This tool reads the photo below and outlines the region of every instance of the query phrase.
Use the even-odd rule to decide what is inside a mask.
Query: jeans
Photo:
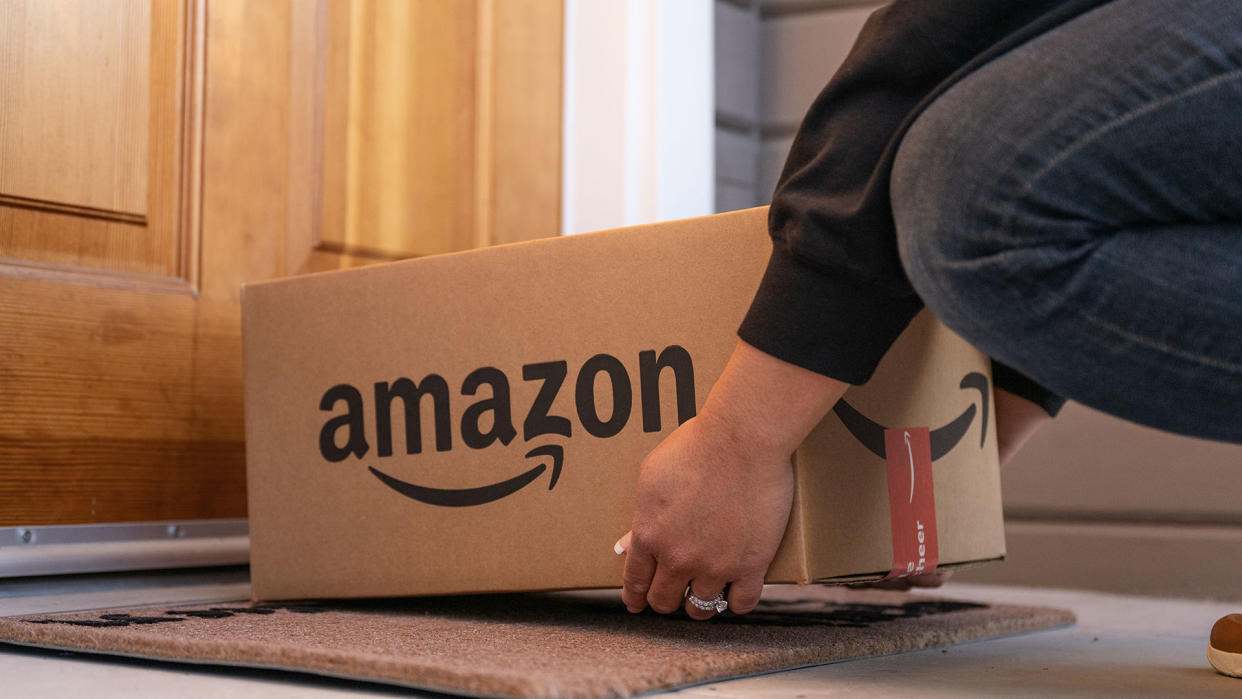
[[[903,264],[917,292],[938,317],[975,346],[1058,394],[1131,421],[1191,436],[1242,443],[1242,3],[1235,0],[1113,0],[993,60],[949,88],[916,119],[899,147],[891,180],[891,197]]]

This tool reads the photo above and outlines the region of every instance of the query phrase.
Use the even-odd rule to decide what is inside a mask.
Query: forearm
[[[844,394],[849,385],[771,356],[739,340],[725,369],[708,396],[701,417],[730,440],[731,445],[746,452],[789,456],[831,408]],[[1003,466],[1037,430],[1052,419],[1039,405],[1011,392],[998,388],[994,391],[1000,462]]]
[[[1017,3],[982,0],[896,0],[873,13],[843,65],[815,101],[800,126],[772,201],[769,226],[774,243],[772,258],[739,334],[750,345],[800,366],[856,384],[866,383],[884,353],[923,305],[908,282],[898,254],[888,185],[894,158],[905,131],[925,105],[971,71],[1037,35],[1102,3],[1106,0],[1023,0]]]
[[[785,457],[792,453],[844,393],[848,384],[786,362],[763,352],[739,340],[724,371],[710,392],[701,415],[702,419],[712,423],[740,449]]]

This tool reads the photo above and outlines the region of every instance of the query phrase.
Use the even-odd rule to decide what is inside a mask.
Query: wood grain
[[[445,252],[558,234],[560,209],[561,97],[563,6],[554,0],[444,2],[390,0],[330,0],[326,11],[328,52],[322,76],[325,98],[321,229],[312,235],[325,251],[340,251],[364,258],[396,258]]]
[[[406,255],[442,252],[473,247],[472,180],[477,2],[354,0],[350,1],[348,56],[349,73],[346,172],[346,218],[344,230],[324,230],[323,241],[339,243],[345,249],[356,247]]]
[[[478,239],[490,245],[560,235],[560,221],[563,43],[564,3],[557,0],[526,0],[519,2],[492,0],[488,3],[493,10],[489,95],[482,109],[490,110],[485,123],[490,130],[489,147],[484,152],[490,160],[483,185],[489,192],[490,207]]]
[[[0,379],[0,503],[0,525],[158,519],[173,511],[195,518],[239,516],[244,498],[244,479],[239,327],[235,304],[194,298],[187,294],[154,293],[26,279],[0,278]],[[164,494],[170,501],[152,506]]]
[[[289,176],[289,95],[291,2],[256,3],[230,0],[208,4],[208,59],[205,133],[201,281],[202,297],[238,303],[244,282],[286,275],[285,256]]]
[[[146,212],[149,68],[152,7],[141,0],[83,3],[67,0],[8,0],[0,10],[0,94],[5,96],[0,105],[0,193],[34,199],[139,214]]]
[[[70,439],[53,441],[0,439],[0,469],[6,474],[0,481],[0,523],[23,526],[99,522],[190,520],[247,516],[244,481],[236,477],[244,468],[244,442],[211,442],[200,440],[165,441],[132,439]]]
[[[199,265],[199,211],[204,18],[201,1],[178,2],[154,2],[140,8],[149,14],[149,34],[140,43],[149,57],[140,73],[148,99],[132,100],[122,91],[111,96],[139,109],[145,191],[145,225],[83,216],[79,212],[0,206],[0,448],[0,525],[102,522],[178,518],[236,517],[244,513],[244,477],[238,293],[201,295],[196,285]],[[124,157],[110,153],[84,153],[62,169],[97,174],[123,165]],[[116,8],[100,3],[56,5],[57,20],[72,28],[89,22],[98,8]],[[263,182],[236,176],[231,167],[226,175],[251,191],[251,206],[267,207]],[[220,228],[219,241],[238,240],[224,255],[244,246],[249,230]],[[91,121],[80,108],[71,115],[75,123]],[[46,35],[21,35],[24,41],[46,41]],[[246,101],[237,92],[220,104]],[[250,37],[257,44],[274,37]]]
[[[559,215],[559,93],[559,2],[541,0],[492,6],[491,75],[478,75],[479,3],[427,2],[412,4],[410,27],[392,26],[395,3],[337,31],[336,21],[356,11],[346,0],[250,2],[246,0],[157,0],[139,7],[150,15],[145,85],[145,205],[139,218],[88,216],[81,202],[51,207],[0,206],[0,526],[236,517],[245,515],[243,400],[240,341],[240,288],[247,281],[364,264],[496,240],[489,230],[481,239],[475,221],[481,200],[492,217]],[[359,172],[364,185],[385,174],[402,179],[362,208],[346,206],[347,182]],[[338,60],[353,33],[389,42],[364,50],[359,80]],[[125,166],[116,156],[86,153],[66,167],[96,174]],[[103,4],[58,5],[62,21],[76,26]],[[497,62],[539,59],[528,88],[499,82],[524,80],[525,71]],[[491,109],[493,129],[481,141],[474,115],[477,108]],[[554,223],[515,227],[530,236],[556,234]],[[487,198],[479,199],[478,161],[490,168]],[[438,149],[431,155],[387,153],[394,145]],[[7,24],[26,3],[0,4],[0,18]],[[375,224],[372,238],[342,234],[359,211],[355,233]],[[11,71],[12,45],[0,45],[0,70]],[[397,126],[412,104],[423,111],[419,122]],[[506,203],[524,192],[547,199],[542,204]],[[396,69],[413,55],[428,59],[418,70]],[[527,46],[519,36],[525,31],[551,47]],[[19,112],[6,92],[0,116]],[[395,210],[396,219],[378,219],[381,202]],[[375,123],[358,122],[358,114],[384,116]],[[495,145],[491,155],[476,152],[479,143]],[[6,115],[0,135],[15,127]],[[79,109],[73,123],[89,120]],[[537,97],[543,105],[517,104]],[[367,167],[349,170],[350,159]]]
[[[193,60],[200,47],[186,31],[199,2],[124,3],[16,2],[0,4],[0,96],[0,211],[0,259],[10,265],[30,263],[32,269],[96,270],[111,277],[124,274],[190,279],[190,262],[195,256],[195,219],[185,217],[185,183],[193,179],[197,168],[193,120],[202,109],[201,96],[187,80],[202,66]]]

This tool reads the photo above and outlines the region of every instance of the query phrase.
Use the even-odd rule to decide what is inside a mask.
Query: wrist
[[[789,438],[783,439],[746,411],[725,401],[707,404],[696,419],[706,438],[729,454],[739,457],[746,463],[769,462],[779,462],[790,457],[797,445],[788,447]]]
[[[997,388],[993,391],[996,429],[1000,465],[1004,466],[1032,435],[1041,427],[1053,419],[1039,404],[1001,388]]]
[[[710,392],[701,414],[706,427],[716,432],[715,436],[752,457],[788,459],[815,426],[844,393],[849,385],[773,357],[743,342],[739,342],[725,370]]]

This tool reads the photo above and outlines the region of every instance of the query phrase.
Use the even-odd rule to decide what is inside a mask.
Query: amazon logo
[[[369,472],[381,483],[404,496],[429,505],[448,507],[478,506],[507,497],[531,484],[550,469],[548,490],[555,488],[565,465],[564,445],[555,443],[530,444],[560,437],[571,438],[577,428],[596,438],[610,438],[622,432],[630,422],[636,396],[629,371],[621,360],[609,354],[597,354],[581,364],[573,381],[574,414],[554,414],[554,404],[570,375],[567,361],[549,361],[522,365],[521,380],[538,386],[533,399],[515,413],[509,376],[496,366],[481,367],[465,375],[455,393],[442,375],[431,373],[416,382],[407,377],[372,384],[370,394],[373,405],[369,411],[361,389],[346,383],[331,386],[321,397],[318,410],[332,414],[320,428],[318,443],[321,456],[329,463],[366,459],[373,448],[367,437],[368,414],[371,418],[375,462],[367,465]],[[381,459],[393,458],[394,406],[400,404],[406,457],[423,454],[424,408],[428,407],[435,452],[448,452],[456,447],[482,451],[498,443],[507,446],[519,437],[514,415],[521,415],[521,439],[532,446],[523,457],[536,464],[507,479],[466,488],[444,488],[400,479],[374,465]],[[660,379],[663,372],[672,373],[678,425],[696,414],[693,362],[684,347],[672,344],[659,352],[648,350],[638,352],[638,402],[643,433],[662,431]],[[610,387],[611,405],[606,415],[600,414],[596,404],[596,386],[601,376]],[[451,419],[452,400],[470,400],[456,423]]]
[[[844,400],[839,400],[832,410],[857,441],[882,459],[886,458],[885,427],[865,416]],[[935,461],[950,452],[963,438],[976,416],[976,406],[973,402],[956,418],[945,425],[929,431],[931,459]],[[981,426],[980,435],[980,448],[986,442],[989,402],[988,380],[981,372],[971,372],[964,376],[959,385],[962,390],[977,390],[980,395]]]

